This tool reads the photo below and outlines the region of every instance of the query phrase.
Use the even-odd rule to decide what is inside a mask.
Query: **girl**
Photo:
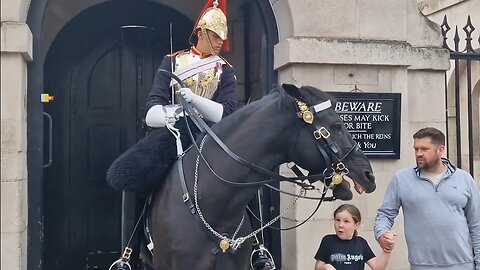
[[[357,231],[360,225],[361,217],[359,209],[353,205],[349,204],[343,204],[334,211],[334,222],[335,234],[328,235],[324,236],[315,257],[317,261],[315,265],[315,270],[363,270],[366,262],[371,269],[376,270],[385,269],[390,257],[390,253],[383,253],[381,257],[376,257],[365,239],[357,235]],[[392,231],[393,237],[395,235]]]

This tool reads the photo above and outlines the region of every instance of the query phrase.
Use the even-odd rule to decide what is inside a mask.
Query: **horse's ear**
[[[299,88],[292,84],[282,84],[282,88],[284,89],[287,94],[299,100],[303,100],[303,96],[300,93]]]

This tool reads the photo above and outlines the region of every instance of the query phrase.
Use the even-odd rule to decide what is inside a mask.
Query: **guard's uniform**
[[[235,111],[237,106],[236,83],[236,79],[233,68],[226,60],[221,57],[212,56],[201,59],[200,56],[202,54],[193,47],[189,50],[181,51],[173,54],[165,56],[159,68],[162,69],[172,71],[172,64],[174,68],[173,72],[188,69],[184,72],[188,72],[189,67],[195,67],[195,64],[201,61],[204,63],[209,63],[214,66],[183,79],[184,83],[197,95],[213,100],[223,105],[223,118]],[[157,72],[150,95],[147,101],[146,112],[155,105],[167,105],[171,104],[171,78],[165,73]],[[207,60],[212,59],[211,63]]]
[[[107,181],[113,187],[119,190],[142,192],[148,193],[160,187],[170,168],[176,160],[177,152],[175,138],[166,127],[152,129],[149,134],[115,160],[107,172]],[[212,56],[200,58],[200,53],[194,47],[190,49],[165,56],[159,68],[171,71],[173,66],[174,71],[195,94],[215,101],[223,106],[223,118],[235,111],[237,106],[236,81],[233,67],[224,59],[218,56]],[[178,89],[178,84],[171,80],[170,76],[163,72],[157,72],[146,106],[146,111],[156,105],[171,105],[171,86]],[[184,119],[180,119],[174,126],[180,130],[182,144],[184,149],[192,144]],[[194,136],[200,132],[194,124],[189,124]]]
[[[226,2],[222,1],[220,5],[223,9],[217,7],[219,4],[217,0],[209,0],[196,23],[189,39],[190,44],[194,46],[189,50],[181,51],[164,57],[159,69],[171,71],[185,83],[192,93],[186,89],[179,90],[183,96],[187,95],[200,96],[195,98],[196,102],[191,101],[194,108],[199,112],[203,110],[206,120],[209,113],[218,112],[211,121],[219,121],[222,112],[222,118],[234,112],[237,106],[236,81],[233,67],[224,59],[217,55],[204,57],[195,47],[199,40],[199,31],[203,32],[201,37],[208,37],[208,44],[213,55],[215,51],[207,31],[213,32],[224,42],[228,42],[227,37],[228,30],[227,19],[224,13]],[[166,127],[152,129],[148,135],[114,161],[107,173],[107,182],[116,189],[130,191],[141,191],[150,192],[160,186],[176,159],[177,151],[175,138]],[[157,71],[152,88],[146,104],[147,124],[160,127],[165,125],[157,124],[165,120],[160,116],[162,112],[154,109],[172,104],[172,88],[179,89],[178,84],[166,73]],[[254,270],[270,270],[275,269],[274,263],[266,254],[267,250],[263,246],[256,246],[252,258],[252,265]],[[191,144],[184,119],[181,119],[175,123],[175,128],[179,129],[182,145],[184,149]],[[199,131],[193,123],[190,127],[195,136]],[[149,115],[155,118],[149,123]],[[223,107],[223,111],[218,111]]]

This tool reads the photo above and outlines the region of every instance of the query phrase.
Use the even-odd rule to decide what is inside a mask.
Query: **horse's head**
[[[358,146],[335,111],[335,102],[331,96],[320,90],[309,86],[298,88],[293,85],[284,84],[283,88],[288,95],[292,96],[297,104],[299,120],[292,143],[289,147],[289,156],[292,161],[310,172],[310,175],[324,173],[331,176],[339,174],[335,177],[328,178],[324,181],[336,183],[333,193],[336,198],[344,200],[351,200],[353,195],[350,189],[350,184],[345,178],[352,180],[356,191],[361,194],[365,190],[368,194],[376,189],[375,180],[369,160]],[[345,177],[340,177],[343,173]]]

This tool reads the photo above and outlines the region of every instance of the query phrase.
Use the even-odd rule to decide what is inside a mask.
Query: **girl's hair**
[[[341,212],[346,211],[351,214],[352,217],[355,223],[360,223],[361,221],[361,217],[360,210],[355,206],[351,204],[341,204],[334,212],[333,217],[335,218],[337,214]],[[357,230],[354,231],[354,235],[355,237],[358,233]]]

